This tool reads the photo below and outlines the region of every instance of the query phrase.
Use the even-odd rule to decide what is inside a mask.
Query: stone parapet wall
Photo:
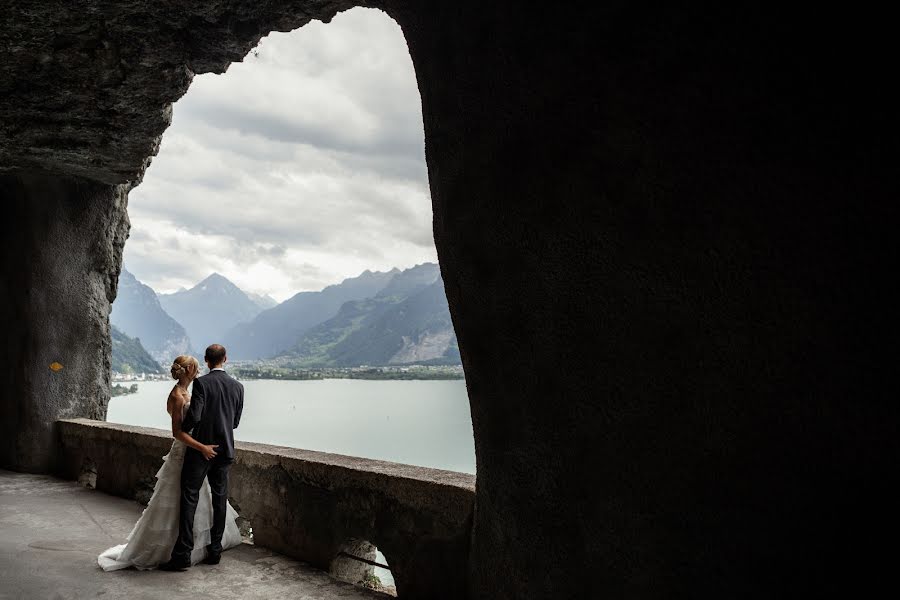
[[[230,495],[241,516],[250,521],[256,543],[330,571],[340,552],[360,540],[371,542],[387,557],[400,598],[465,598],[468,552],[475,495],[475,478],[469,474],[262,444],[239,442],[230,480]],[[165,430],[107,423],[82,418],[58,421],[59,473],[66,478],[95,481],[97,490],[130,498],[145,498],[173,440]]]

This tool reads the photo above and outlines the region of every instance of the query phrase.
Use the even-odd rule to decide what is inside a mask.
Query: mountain
[[[275,299],[267,295],[263,295],[247,292],[245,292],[248,297],[252,301],[262,310],[267,310],[275,307],[278,303]]]
[[[233,360],[245,360],[271,357],[295,345],[302,334],[312,327],[334,316],[345,302],[371,297],[386,287],[400,270],[394,269],[388,272],[376,272],[366,271],[357,277],[348,279],[317,292],[301,292],[271,309],[261,312],[250,322],[237,325],[224,335],[223,343],[228,350],[229,358]]]
[[[123,269],[119,278],[117,298],[113,304],[110,319],[111,324],[128,336],[140,339],[143,346],[158,364],[168,365],[177,355],[192,354],[191,342],[185,329],[163,309],[155,292],[149,287],[140,282],[127,270]]]
[[[111,367],[112,371],[122,373],[162,373],[162,368],[144,348],[139,339],[127,336],[115,326],[111,326],[112,354],[112,360]]]
[[[437,265],[426,263],[398,274],[386,287],[373,297],[345,303],[336,316],[307,331],[284,356],[293,359],[299,366],[345,366],[402,364],[415,363],[446,364],[459,364],[460,357],[442,281]]]
[[[385,287],[378,292],[377,296],[387,298],[405,298],[441,279],[440,269],[438,265],[434,263],[424,263],[397,273],[389,282]]]
[[[194,347],[201,350],[210,344],[221,342],[226,331],[239,323],[250,321],[260,313],[263,309],[243,291],[219,273],[214,273],[190,289],[169,294],[160,294],[159,299],[163,308],[185,327]]]

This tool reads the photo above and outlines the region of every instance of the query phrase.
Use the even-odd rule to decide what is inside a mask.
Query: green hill
[[[112,371],[122,373],[162,373],[162,367],[153,359],[142,345],[139,339],[128,337],[115,326],[111,326],[112,354]]]

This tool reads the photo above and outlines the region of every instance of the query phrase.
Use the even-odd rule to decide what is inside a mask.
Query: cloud
[[[340,14],[329,24],[314,22],[292,33],[272,33],[241,63],[235,63],[224,75],[198,75],[187,94],[175,105],[173,121],[142,184],[130,193],[132,235],[126,246],[125,263],[136,276],[161,292],[191,285],[217,270],[247,290],[283,299],[298,291],[318,289],[369,269],[382,270],[436,260],[431,227],[431,207],[424,156],[421,103],[409,54],[399,26],[381,11],[359,8]]]

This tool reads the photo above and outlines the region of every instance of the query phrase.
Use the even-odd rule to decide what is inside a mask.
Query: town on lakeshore
[[[229,365],[229,373],[239,380],[313,380],[336,379],[397,380],[448,380],[465,379],[462,365],[406,365],[339,367],[307,368],[299,367],[277,360],[266,361],[237,361]],[[111,380],[116,383],[130,383],[146,381],[166,381],[171,379],[170,375],[157,372],[124,373],[113,371]],[[125,395],[136,391],[133,385],[129,391],[119,391],[116,395]]]

